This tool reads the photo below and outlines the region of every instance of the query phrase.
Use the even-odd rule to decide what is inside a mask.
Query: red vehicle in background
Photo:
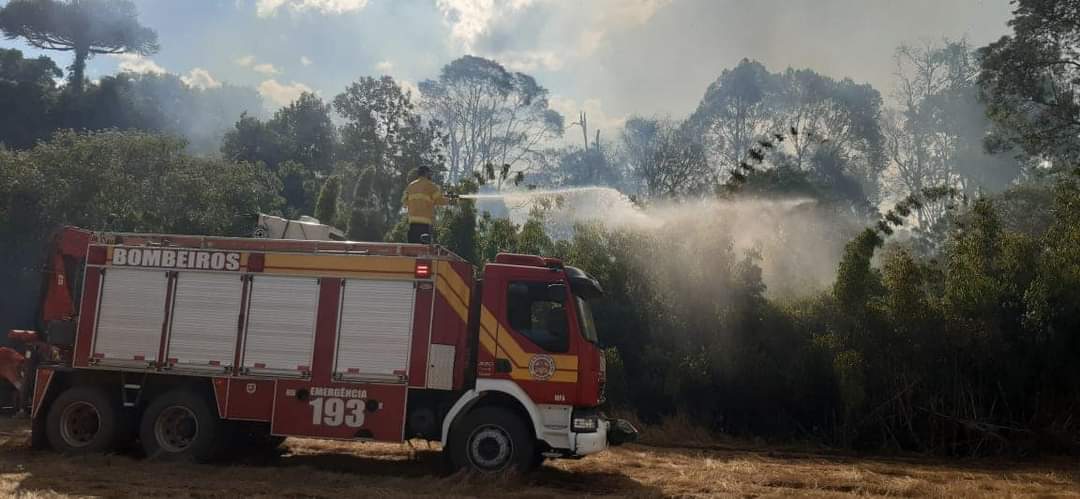
[[[104,452],[137,439],[149,457],[207,460],[227,446],[262,442],[279,443],[286,436],[394,442],[415,438],[439,441],[453,466],[488,472],[514,468],[524,471],[548,458],[585,456],[636,437],[636,430],[625,422],[606,419],[596,408],[603,400],[605,368],[588,302],[602,294],[597,281],[553,258],[502,253],[476,277],[474,266],[437,245],[262,239],[96,232],[67,227],[58,232],[49,256],[42,310],[43,330],[16,333],[30,343],[49,346],[36,360],[29,406],[35,442],[65,453]]]

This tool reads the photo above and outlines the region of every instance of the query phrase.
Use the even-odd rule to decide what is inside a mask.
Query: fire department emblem
[[[555,362],[551,356],[547,355],[535,355],[530,360],[528,368],[530,375],[535,379],[543,381],[551,378],[554,374],[556,370]]]

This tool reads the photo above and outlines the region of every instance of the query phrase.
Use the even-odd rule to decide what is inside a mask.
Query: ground
[[[159,463],[124,455],[81,457],[64,457],[48,451],[31,451],[28,444],[29,432],[26,421],[0,418],[0,495],[31,498],[94,496],[123,497],[388,497],[420,495],[474,497],[620,496],[645,497],[674,496],[783,496],[800,494],[820,496],[923,496],[956,497],[1060,496],[1080,497],[1080,465],[1075,458],[1033,461],[942,461],[930,459],[856,457],[823,452],[783,451],[748,445],[712,445],[705,448],[668,448],[633,444],[578,461],[550,461],[533,475],[485,477],[464,474],[446,475],[439,473],[439,453],[425,444],[362,444],[289,438],[283,456],[251,458],[234,465],[182,465]]]

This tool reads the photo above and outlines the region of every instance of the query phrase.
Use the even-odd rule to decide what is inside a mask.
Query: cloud
[[[185,75],[181,76],[181,80],[190,87],[204,89],[220,87],[222,84],[212,77],[212,76],[206,69],[195,67]]]
[[[392,62],[385,60],[377,63],[375,66],[376,71],[383,74],[390,74],[392,71],[394,66]]]
[[[493,0],[437,0],[437,6],[444,17],[444,22],[451,27],[451,35],[453,39],[461,43],[465,51],[471,51],[474,42],[488,30],[493,21],[506,16],[512,11],[522,9],[532,4],[534,0],[514,0],[497,3]]]
[[[436,4],[450,32],[449,45],[454,49],[495,59],[514,69],[525,71],[538,69],[559,70],[565,66],[568,58],[583,58],[595,53],[613,33],[622,32],[645,24],[662,8],[669,4],[672,0],[592,0],[588,2],[574,3],[555,0],[437,0]]]
[[[294,12],[313,11],[324,14],[341,14],[359,11],[366,7],[368,0],[258,0],[256,4],[256,12],[259,17],[270,17],[275,15],[283,6]]]
[[[119,69],[121,72],[144,73],[152,73],[159,74],[166,73],[166,70],[151,59],[145,57],[137,54],[126,53],[124,54],[114,54],[110,56],[119,60]]]
[[[274,75],[279,73],[279,70],[275,68],[272,64],[267,63],[255,64],[257,65],[252,66],[252,70],[265,75]]]
[[[260,95],[270,102],[278,106],[285,106],[296,100],[303,92],[312,92],[311,88],[303,83],[295,82],[288,84],[281,83],[274,79],[270,79],[264,81],[258,85],[257,89]]]
[[[236,64],[243,67],[248,67],[252,66],[255,62],[255,57],[252,55],[247,55],[237,58],[235,61]]]
[[[311,59],[306,56],[301,56],[300,61],[303,66],[310,66],[313,62]]]

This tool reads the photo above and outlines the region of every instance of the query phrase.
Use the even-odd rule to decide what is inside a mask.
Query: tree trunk
[[[73,92],[77,95],[83,94],[84,84],[84,76],[87,59],[89,55],[89,47],[76,47],[75,52],[75,60],[71,68],[72,72],[70,76]]]

